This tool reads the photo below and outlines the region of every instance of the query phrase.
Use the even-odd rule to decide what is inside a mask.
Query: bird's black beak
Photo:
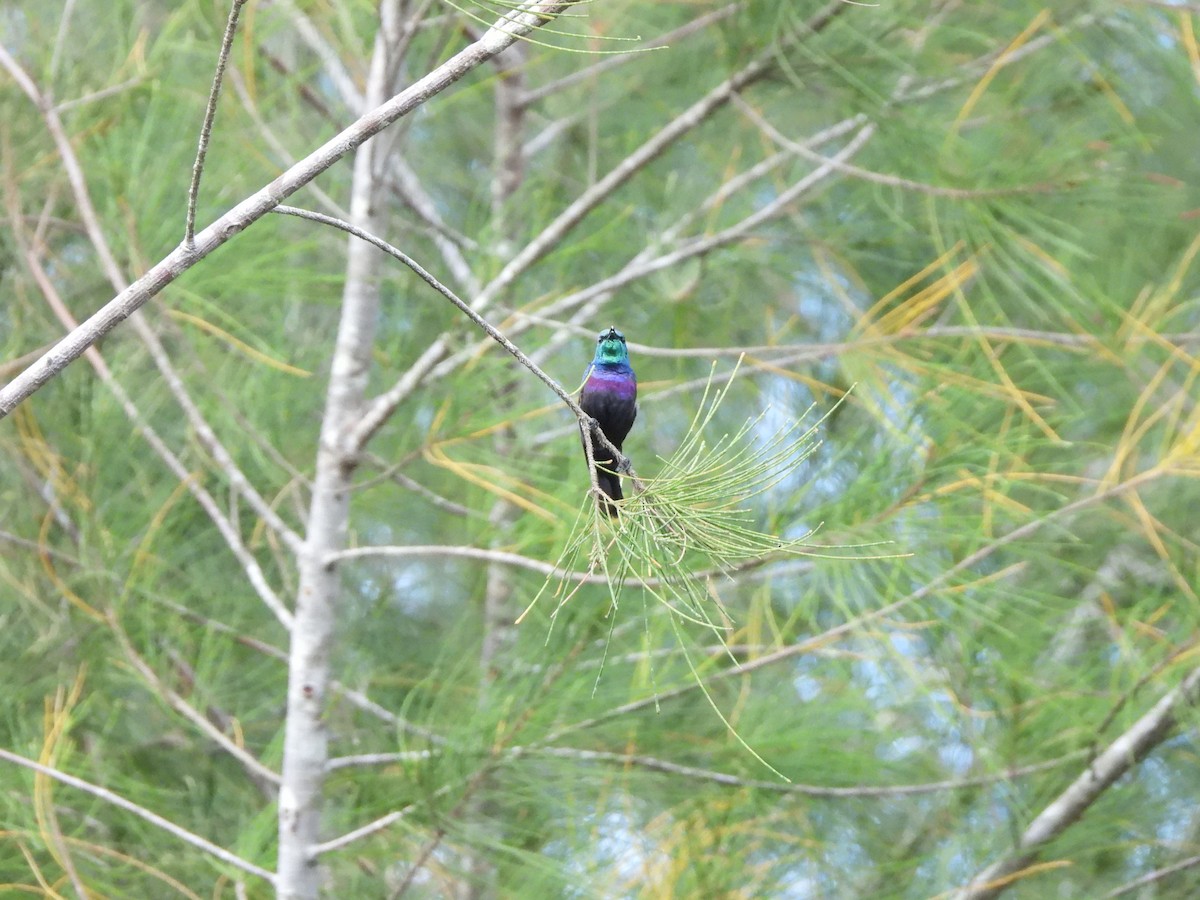
[[[625,343],[625,336],[614,327],[611,326],[606,332],[602,332],[599,336],[598,341],[602,342],[606,340],[617,339],[624,343]]]

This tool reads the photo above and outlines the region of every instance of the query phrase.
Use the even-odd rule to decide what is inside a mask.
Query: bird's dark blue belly
[[[636,402],[631,392],[606,387],[597,389],[586,389],[581,393],[580,405],[584,412],[596,419],[605,435],[618,449],[622,449],[622,442],[629,432],[636,417]]]

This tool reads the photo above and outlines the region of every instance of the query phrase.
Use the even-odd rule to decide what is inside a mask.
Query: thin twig
[[[179,694],[164,684],[153,669],[137,652],[114,615],[109,614],[109,623],[128,660],[157,695],[242,765],[254,781],[271,796],[280,783],[280,776],[261,762],[244,748],[235,743]]]
[[[645,755],[569,748],[539,748],[527,751],[528,755],[601,762],[635,767],[677,776],[708,781],[731,787],[756,789],[814,797],[835,798],[852,798],[909,796],[971,789],[1007,781],[1060,767],[1086,753],[1082,749],[1061,758],[1014,768],[1001,773],[915,784],[837,787],[750,779],[711,770],[681,764]]]
[[[582,428],[593,421],[568,392],[480,314],[408,255],[379,237],[342,220],[322,214],[289,206],[279,205],[274,212],[306,219],[340,229],[384,251],[407,266],[433,289],[444,297],[544,383],[575,415]],[[351,435],[347,435],[349,452],[357,452],[385,419],[371,420],[369,428],[365,415]],[[600,432],[596,436],[603,447],[614,456],[614,466],[632,474],[627,458]]]
[[[59,26],[56,36],[47,77],[48,83],[52,86],[57,76],[71,21],[77,0],[66,0],[63,6],[63,11],[60,17]]]
[[[354,484],[354,490],[359,492],[382,481],[390,480],[423,497],[439,509],[457,516],[468,517],[477,514],[475,510],[444,497],[420,482],[398,470],[399,464],[393,464],[375,454],[367,453],[363,458],[381,469],[380,473],[365,481]]]
[[[325,40],[315,22],[295,5],[294,0],[275,0],[273,5],[281,9],[288,18],[291,29],[308,47],[320,61],[323,68],[322,77],[326,78],[347,109],[362,111],[363,96],[354,76],[347,68],[338,51]]]
[[[1172,875],[1200,865],[1200,854],[1179,861],[1171,865],[1155,870],[1122,885],[1104,895],[1102,900],[1109,900],[1132,892],[1137,889],[1161,880]],[[1200,6],[1196,10],[1200,15]]]
[[[344,768],[386,765],[419,761],[433,758],[438,754],[433,749],[359,754],[332,758],[326,762],[326,771],[330,772]]]
[[[209,143],[218,100],[220,95],[224,74],[241,9],[247,0],[233,0],[226,26],[201,129],[191,180],[189,187],[185,229],[185,245],[189,248],[194,246],[195,215],[201,177]]]
[[[55,103],[53,108],[56,113],[60,114],[75,107],[89,104],[109,97],[141,84],[147,76],[137,75],[116,84],[67,100]]]
[[[129,812],[220,860],[274,884],[275,880],[274,874],[195,834],[112,791],[14,753],[0,747],[0,759],[27,768],[96,797],[104,802]]]
[[[264,141],[275,153],[283,166],[290,167],[296,164],[295,156],[289,152],[287,148],[262,117],[247,88],[243,76],[235,67],[229,73],[231,83],[245,111],[257,128]],[[346,210],[315,182],[310,184],[307,188],[326,210],[335,215],[343,216],[347,215]]]
[[[1055,186],[1049,183],[1002,188],[982,189],[968,189],[939,186],[897,176],[864,169],[846,162],[835,162],[806,146],[806,142],[795,141],[785,136],[750,104],[739,95],[733,98],[734,105],[774,142],[794,155],[819,164],[831,163],[837,171],[870,182],[933,196],[964,200],[1048,192],[1054,190]]]
[[[11,373],[19,371],[38,358],[52,345],[44,345],[35,349],[13,359],[0,363],[0,378],[7,378]]]
[[[725,786],[833,799],[910,796],[966,790],[1010,781],[1058,768],[1087,755],[1087,750],[1077,750],[1055,759],[1014,767],[998,773],[920,783],[892,785],[856,785],[842,787],[772,781],[748,778],[640,754],[574,748],[517,746],[505,751],[500,757],[508,759],[547,757],[585,762],[597,762],[644,769],[685,778],[708,781]],[[391,753],[363,754],[332,759],[326,767],[330,770],[361,766],[389,765],[433,758],[438,751],[423,750]]]
[[[316,845],[310,848],[310,854],[314,859],[322,854],[340,849],[354,842],[381,831],[399,820],[412,809],[412,805],[401,810],[395,810],[357,829],[325,842]]]

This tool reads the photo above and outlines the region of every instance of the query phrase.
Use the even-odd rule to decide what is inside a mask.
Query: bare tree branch
[[[316,845],[310,849],[314,858],[328,852],[335,851],[372,835],[388,827],[401,819],[413,807],[409,806],[401,810],[396,810],[352,831],[330,840]]]
[[[31,760],[0,747],[0,759],[27,768],[96,797],[102,801],[131,813],[219,860],[274,884],[276,879],[273,873],[242,858],[202,837],[111,791],[56,769]]]
[[[298,8],[293,0],[274,0],[274,4],[284,11],[295,31],[321,62],[323,74],[330,82],[346,108],[358,111],[363,110],[363,95],[355,81],[355,77],[347,68],[338,52],[325,40],[318,27],[307,14]]]
[[[408,546],[372,546],[349,548],[331,555],[329,564],[342,560],[377,557],[441,556],[473,559],[527,569],[559,580],[592,584],[608,584],[607,576],[584,571],[564,571],[551,563],[503,550],[462,545],[412,545]],[[765,566],[774,561],[770,556],[746,561],[733,566],[701,570],[691,573],[690,577],[699,580],[718,577],[726,577]],[[637,578],[637,584],[653,587],[661,586],[666,580],[656,577]]]
[[[236,68],[229,72],[231,82],[244,110],[257,127],[262,138],[274,152],[283,166],[290,167],[296,164],[296,160],[281,140],[268,125],[262,117],[254,100],[247,90],[243,76]],[[330,214],[344,217],[349,214],[330,195],[314,182],[306,187]]]
[[[248,197],[199,233],[193,246],[179,246],[57,344],[0,391],[0,419],[7,415],[22,401],[50,381],[85,350],[186,271],[255,222],[310,181],[379,132],[441,92],[511,44],[568,8],[572,4],[533,0],[501,16],[481,38],[395,96],[369,112],[256,193]],[[36,104],[37,89],[6,48],[0,47],[0,63]]]
[[[1174,732],[1183,708],[1200,702],[1200,667],[1191,671],[1178,686],[1167,693],[1152,708],[1089,763],[1084,771],[1026,827],[1009,854],[985,868],[967,885],[952,896],[958,900],[984,900],[998,896],[1016,881],[1014,877],[1034,861],[1040,849],[1081,818],[1092,804],[1120,778]]]
[[[860,785],[840,787],[749,779],[716,771],[680,764],[646,755],[570,748],[547,747],[526,750],[529,755],[602,762],[645,769],[686,778],[709,781],[727,786],[814,797],[850,799],[854,798],[908,796],[971,789],[1012,780],[1061,767],[1071,760],[1083,755],[1083,751],[1073,753],[1066,757],[1014,768],[1004,772],[967,778],[914,784],[867,786]]]
[[[420,750],[361,754],[332,758],[327,762],[327,771],[335,771],[340,769],[364,766],[387,765],[406,762],[413,762],[433,758],[436,754],[435,750]]]
[[[377,247],[402,262],[431,287],[445,298],[545,384],[574,414],[583,428],[593,421],[567,391],[475,310],[408,255],[367,230],[325,215],[288,206],[280,206],[274,211],[280,214],[292,215],[335,227]],[[383,417],[360,416],[351,432],[343,437],[345,452],[355,456],[378,427],[382,425],[392,410],[373,405],[372,411]],[[613,457],[614,465],[632,474],[628,461],[597,428],[596,438]]]
[[[292,616],[269,583],[258,562],[246,546],[238,530],[225,514],[212,496],[182,462],[145,418],[95,347],[87,347],[83,353],[106,387],[113,393],[127,416],[150,447],[188,490],[213,523],[246,574],[247,579],[260,598],[285,628],[290,628]],[[55,316],[68,328],[74,327],[75,322],[34,250],[25,243],[23,232],[18,223],[12,230],[29,270]]]
[[[1124,884],[1104,895],[1103,900],[1126,895],[1140,888],[1162,880],[1172,875],[1200,865],[1200,854],[1186,858],[1170,865],[1155,870]],[[1200,14],[1200,5],[1195,10]]]
[[[165,685],[150,665],[136,652],[124,630],[114,616],[109,615],[109,623],[129,661],[156,694],[206,736],[242,765],[248,774],[269,797],[273,798],[281,777],[265,765],[245,749],[235,743],[178,693]]]
[[[341,310],[318,442],[304,548],[298,557],[299,585],[288,659],[288,682],[281,785],[278,807],[278,892],[280,899],[316,898],[319,882],[310,861],[313,847],[318,844],[328,748],[326,717],[331,676],[331,650],[341,587],[339,569],[324,562],[329,553],[344,546],[348,529],[351,477],[356,463],[354,455],[346,452],[345,432],[359,416],[368,375],[379,306],[379,257],[361,242],[349,241]],[[350,216],[368,230],[374,227],[378,213],[375,198],[378,188],[376,154],[382,149],[376,141],[360,147],[354,156],[350,204]],[[398,0],[386,0],[379,7],[380,24],[371,57],[364,101],[368,107],[378,106],[390,88],[388,58],[389,36],[396,19]]]

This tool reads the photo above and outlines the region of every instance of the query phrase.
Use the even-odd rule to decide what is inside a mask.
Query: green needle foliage
[[[725,434],[710,444],[707,435],[736,378],[736,368],[722,388],[714,389],[711,374],[688,431],[674,454],[660,460],[660,474],[645,478],[634,476],[635,492],[621,504],[619,516],[612,520],[600,510],[589,491],[555,567],[563,572],[603,573],[614,613],[631,589],[642,590],[677,616],[722,635],[729,627],[729,613],[706,587],[707,578],[727,575],[744,564],[773,555],[826,555],[807,540],[813,532],[789,540],[760,530],[751,500],[766,495],[810,458],[819,446],[817,434],[824,417],[809,424],[810,407],[791,424],[764,436],[762,427],[768,411],[746,421],[736,433]],[[582,582],[550,576],[528,608],[532,608],[553,585],[554,616],[574,597]]]
[[[1200,156],[1196,152],[1200,26],[1194,4],[1093,0],[860,4],[823,0],[575,3],[544,32],[507,50],[380,135],[371,231],[421,264],[563,385],[579,377],[597,329],[616,324],[634,346],[641,412],[624,446],[638,471],[615,521],[598,515],[574,420],[543,385],[405,268],[386,261],[362,289],[378,292],[377,340],[350,367],[369,399],[400,397],[351,469],[333,641],[323,645],[334,679],[319,715],[330,753],[316,871],[332,897],[949,897],[1012,850],[1075,781],[1197,669],[1200,568]],[[276,865],[276,804],[293,636],[264,600],[295,611],[332,357],[348,270],[346,235],[293,217],[268,216],[240,232],[142,309],[175,373],[169,379],[130,321],[0,422],[0,749],[101,787],[266,870]],[[198,133],[230,2],[142,0],[0,3],[0,45],[42,91],[41,106],[0,71],[0,382],[12,378],[115,293],[92,231],[103,233],[123,280],[134,279],[180,244]],[[198,199],[197,225],[210,223],[364,114],[359,95],[375,70],[399,93],[466,46],[509,2],[398,3],[351,0],[246,4],[232,47]],[[0,885],[15,895],[267,897],[271,885],[98,796],[8,761],[0,766]],[[1181,704],[1118,778],[996,884],[1008,898],[1200,895],[1196,705]],[[355,170],[348,156],[288,202],[344,219]],[[51,107],[80,168],[69,171],[44,119]],[[111,372],[141,416],[135,423],[99,373]],[[97,216],[89,223],[75,194],[83,184]],[[372,68],[376,46],[397,55]]]
[[[559,573],[572,573],[571,579],[551,574],[518,620],[518,625],[542,598],[554,603],[546,639],[549,644],[555,620],[584,584],[577,574],[582,565],[587,575],[602,574],[609,600],[609,637],[614,632],[622,602],[649,617],[649,598],[666,610],[691,676],[715,714],[747,752],[783,781],[789,780],[747,743],[725,716],[706,687],[681,630],[690,625],[724,648],[731,663],[738,662],[726,643],[736,621],[712,588],[713,579],[725,580],[745,564],[792,556],[844,558],[830,550],[851,550],[855,547],[823,547],[809,541],[816,528],[796,538],[784,538],[761,529],[762,512],[751,501],[765,498],[809,459],[820,446],[819,429],[844,398],[814,422],[812,405],[783,428],[763,433],[769,408],[710,444],[708,436],[737,376],[736,366],[722,387],[714,388],[711,372],[692,421],[677,450],[669,458],[660,458],[661,474],[644,478],[634,475],[635,493],[620,504],[616,519],[601,511],[589,490],[555,567]],[[608,650],[607,644],[595,679],[599,685]],[[644,628],[649,643],[649,620]]]

